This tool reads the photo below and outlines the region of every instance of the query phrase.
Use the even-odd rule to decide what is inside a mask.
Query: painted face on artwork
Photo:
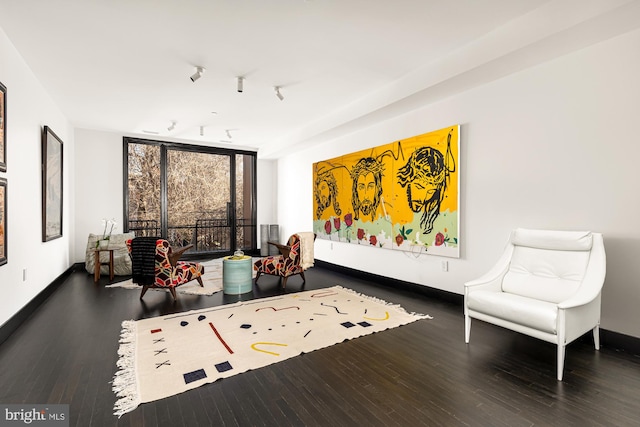
[[[434,197],[437,190],[437,185],[431,181],[425,180],[416,180],[408,185],[407,193],[408,201],[412,211],[416,213],[421,212],[425,204]]]
[[[318,203],[319,207],[323,210],[329,207],[331,202],[331,197],[328,185],[326,181],[321,181],[317,188]]]
[[[357,180],[357,191],[358,199],[360,203],[360,209],[362,213],[366,215],[370,214],[373,208],[376,194],[376,187],[373,173],[369,172],[369,173],[359,176]]]

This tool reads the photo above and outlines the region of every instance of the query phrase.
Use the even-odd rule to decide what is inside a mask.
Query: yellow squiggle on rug
[[[267,345],[284,346],[288,346],[288,344],[277,343],[267,342],[257,342],[253,344],[252,343],[251,347],[253,350],[270,354],[277,356],[281,354],[277,353],[256,348],[257,345]]]
[[[372,318],[364,316],[363,317],[364,319],[369,320],[381,321],[388,320],[389,318],[389,312],[387,311],[385,312],[386,316],[383,318]]]

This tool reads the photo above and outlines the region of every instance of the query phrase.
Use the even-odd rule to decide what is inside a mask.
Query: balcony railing
[[[195,224],[170,226],[167,229],[167,234],[166,238],[172,246],[178,247],[193,244],[194,248],[190,252],[206,253],[227,252],[234,250],[250,250],[258,248],[255,241],[256,231],[256,224],[251,224],[249,219],[237,219],[236,224],[236,243],[233,247],[231,234],[232,230],[230,222],[226,219],[210,218],[212,219],[198,219]],[[161,236],[161,231],[157,220],[129,220],[129,231],[134,231],[136,236]]]
[[[149,236],[147,237],[160,236],[160,228],[157,220],[129,220],[129,226],[128,228],[130,232],[135,232],[136,237]]]

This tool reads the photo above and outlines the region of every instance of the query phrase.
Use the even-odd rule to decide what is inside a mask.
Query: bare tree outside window
[[[171,244],[182,246],[193,243],[198,249],[217,250],[231,250],[230,239],[229,215],[230,193],[230,156],[203,153],[168,150],[167,162],[168,237]],[[198,220],[214,220],[206,230],[202,232],[201,227],[196,227]],[[218,225],[217,231],[213,224]]]
[[[129,231],[135,231],[137,236],[160,236],[160,220],[161,216],[160,195],[160,147],[156,145],[140,144],[128,144],[128,177]]]

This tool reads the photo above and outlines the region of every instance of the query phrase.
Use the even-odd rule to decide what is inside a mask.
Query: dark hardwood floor
[[[596,352],[589,337],[568,345],[563,383],[556,380],[556,349],[553,345],[477,321],[473,324],[470,345],[464,344],[462,307],[458,303],[379,285],[318,267],[308,270],[305,290],[339,285],[401,305],[409,311],[431,314],[434,320],[423,320],[398,328],[349,341],[197,388],[188,392],[143,405],[118,419],[112,414],[115,397],[110,384],[115,371],[121,322],[224,304],[239,299],[219,293],[209,297],[181,295],[174,305],[169,294],[149,290],[142,302],[137,291],[105,287],[106,277],[94,285],[92,276],[83,271],[73,273],[0,347],[0,403],[70,403],[71,426],[406,426],[640,426],[640,359],[632,354],[604,346]],[[264,276],[253,292],[242,297],[246,299],[277,295],[279,291],[276,277]],[[286,293],[302,290],[299,276],[289,279]]]

